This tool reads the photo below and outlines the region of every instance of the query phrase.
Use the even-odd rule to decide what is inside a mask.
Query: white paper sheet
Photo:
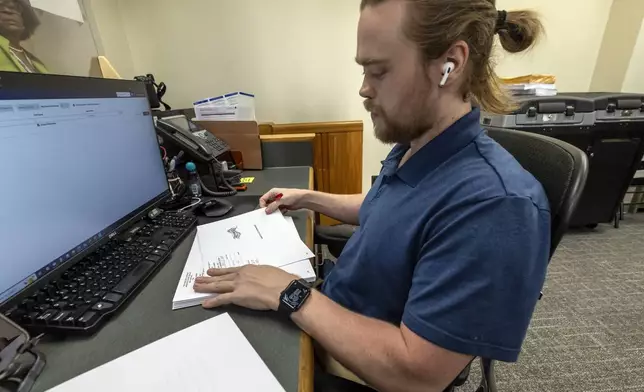
[[[214,296],[213,294],[203,293],[196,293],[193,288],[196,277],[202,276],[206,274],[206,270],[203,264],[199,247],[198,237],[196,237],[191,248],[190,252],[173,298],[172,309],[175,310],[198,305],[202,303],[204,299]]]
[[[90,371],[52,389],[53,392],[130,392],[187,391],[195,392],[208,391],[249,391],[284,392],[283,388],[253,348],[228,314],[222,314],[155,342]]]
[[[84,21],[82,12],[78,0],[30,0],[32,7],[63,17],[83,23]]]
[[[280,213],[268,214],[262,208],[254,211],[227,219],[198,227],[199,244],[203,260],[209,268],[224,268],[250,264],[272,265],[278,267],[301,260],[313,257],[313,253],[301,240],[296,230],[294,232],[292,222],[288,222]]]

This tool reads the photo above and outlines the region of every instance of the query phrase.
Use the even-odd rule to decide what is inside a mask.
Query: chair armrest
[[[316,226],[315,229],[314,244],[327,245],[329,251],[335,258],[339,257],[344,247],[357,228],[356,226],[345,224],[339,224],[341,225],[327,226]]]

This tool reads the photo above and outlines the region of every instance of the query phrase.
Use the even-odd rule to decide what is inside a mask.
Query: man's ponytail
[[[497,11],[497,17],[495,31],[499,35],[501,47],[509,53],[519,53],[527,50],[536,44],[543,33],[544,28],[537,14],[533,11],[523,10],[519,11]],[[478,61],[481,66],[474,68],[469,90],[475,103],[488,112],[500,114],[510,112],[516,109],[516,105],[502,85],[494,69],[493,64],[489,58]]]
[[[517,53],[525,51],[537,43],[544,30],[543,25],[537,15],[534,11],[523,10],[521,11],[513,11],[507,12],[507,16],[504,25],[497,26],[498,33],[500,38],[500,42],[505,51],[512,53]],[[502,16],[504,11],[499,11]]]

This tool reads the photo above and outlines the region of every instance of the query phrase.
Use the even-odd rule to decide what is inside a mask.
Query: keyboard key
[[[154,263],[147,261],[142,262],[121,281],[113,290],[115,292],[121,294],[125,294],[129,292],[141,279],[141,278],[154,268]]]
[[[120,301],[122,297],[122,295],[114,293],[107,293],[103,298],[103,300],[116,303]]]
[[[36,300],[31,298],[26,298],[28,299],[23,300],[20,305],[25,308],[29,308],[33,307],[36,303]]]
[[[63,325],[66,318],[70,316],[72,312],[70,311],[63,311],[59,312],[51,319],[50,324],[52,324]]]
[[[77,323],[78,325],[82,327],[86,327],[91,325],[95,322],[98,317],[98,313],[93,311],[88,311],[78,318]]]
[[[170,250],[168,246],[163,244],[162,245],[158,245],[157,248],[158,249],[163,250],[161,251],[166,251],[166,252]]]
[[[46,303],[42,303],[44,304],[39,304],[32,307],[33,310],[36,311],[43,312],[51,308],[51,305]]]
[[[111,303],[107,302],[99,302],[95,304],[94,304],[92,308],[92,310],[101,311],[105,311],[110,309],[114,307],[115,306]]]
[[[161,260],[161,256],[152,254],[148,256],[147,255],[146,260],[154,262]]]
[[[41,314],[36,319],[36,323],[39,324],[47,324],[49,320],[55,316],[58,312],[57,310],[51,309],[50,309]]]
[[[61,325],[68,326],[74,326],[76,322],[77,318],[71,313],[68,315],[62,320]]]
[[[22,316],[21,321],[25,324],[34,324],[39,316],[41,312],[33,311]]]
[[[52,306],[53,309],[60,309],[58,310],[64,309],[67,307],[68,303],[65,301],[61,301],[54,303]]]

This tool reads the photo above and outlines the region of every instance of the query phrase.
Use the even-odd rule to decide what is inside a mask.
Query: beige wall
[[[170,0],[92,0],[93,4],[100,2],[116,3],[103,18],[113,24],[112,29],[100,28],[102,42],[112,41],[124,66],[116,67],[127,69],[127,47],[130,51],[133,74],[153,73],[168,84],[168,101],[176,107],[189,106],[195,99],[235,90],[249,91],[257,94],[258,116],[259,121],[291,122],[310,121],[360,120],[365,122],[364,153],[364,185],[369,186],[371,175],[379,171],[381,161],[390,149],[374,139],[370,120],[365,114],[358,92],[361,81],[361,69],[354,64],[359,0],[274,0],[268,1],[246,0],[185,0],[181,2]],[[498,73],[504,77],[533,73],[551,73],[557,75],[560,91],[588,91],[612,0],[498,0],[498,7],[508,9],[533,8],[542,14],[548,35],[535,50],[528,54],[509,56],[498,51]],[[151,16],[149,9],[154,9],[155,17]],[[120,26],[115,10],[120,13]]]
[[[622,90],[626,74],[629,67],[644,15],[644,0],[615,0],[612,5],[608,22],[606,26],[591,85],[592,91],[600,91],[617,92]]]
[[[517,9],[530,9],[540,12],[547,33],[538,46],[528,53],[511,55],[498,50],[498,65],[497,70],[500,75],[506,77],[518,76],[531,73],[552,74],[556,76],[558,91],[579,92],[589,91],[591,81],[608,16],[613,0],[497,0],[497,8],[510,10]]]
[[[643,19],[640,28],[638,37],[635,44],[624,80],[621,91],[626,92],[630,92],[644,94],[644,17]]]
[[[132,59],[132,53],[129,46],[129,42],[124,28],[118,3],[116,0],[84,0],[88,11],[88,21],[92,27],[92,30],[96,39],[96,44],[99,55],[106,56],[112,65],[119,73],[122,78],[128,79],[132,79],[135,75]]]
[[[282,123],[316,121],[365,120],[364,153],[364,182],[370,184],[369,175],[380,172],[380,161],[389,150],[373,138],[370,121],[365,113],[358,92],[361,82],[361,69],[354,63],[359,0],[275,0],[267,1],[245,0],[228,1],[218,0],[183,0],[180,5],[174,0],[120,0],[119,5],[132,54],[134,68],[138,73],[150,72],[168,85],[168,100],[171,105],[179,107],[190,106],[196,99],[239,90],[256,93],[258,120]],[[156,18],[149,17],[149,8],[155,8]],[[151,34],[163,25],[163,34]]]

